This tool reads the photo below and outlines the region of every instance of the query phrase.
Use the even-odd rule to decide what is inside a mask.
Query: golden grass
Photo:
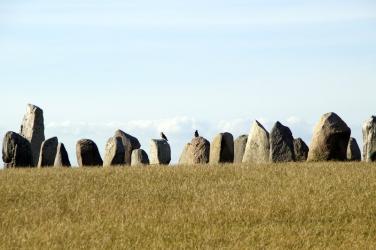
[[[13,169],[0,171],[0,248],[5,249],[125,249],[205,248],[219,249],[224,248],[238,249],[253,248],[299,249],[313,248],[376,249],[376,164],[354,163],[304,163],[250,166],[230,165],[206,167],[156,167],[89,169]]]

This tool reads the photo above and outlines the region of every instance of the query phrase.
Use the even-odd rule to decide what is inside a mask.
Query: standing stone
[[[298,139],[294,139],[294,150],[296,161],[306,161],[308,156],[309,149],[305,142],[300,138],[296,138]]]
[[[36,106],[28,103],[26,115],[25,113],[23,120],[21,127],[20,134],[24,137],[31,143],[31,147],[33,160],[33,166],[37,166],[39,158],[40,150],[42,142],[45,140],[44,129],[44,125],[43,110]]]
[[[205,164],[209,163],[210,151],[210,142],[203,137],[199,136],[192,139],[189,149],[189,156],[190,158],[189,163],[194,164]]]
[[[323,115],[320,120],[315,126],[308,156],[308,161],[324,161],[333,160],[342,161],[346,160],[347,156],[347,148],[351,132],[350,128],[347,125],[338,115],[332,112]]]
[[[184,148],[183,151],[180,156],[179,160],[179,164],[182,165],[184,165],[193,164],[190,162],[191,158],[191,154],[190,145],[192,144],[188,143],[187,143]]]
[[[234,143],[232,134],[225,132],[226,133],[221,133],[214,137],[214,138],[211,144],[210,151],[210,163],[212,164],[225,163],[232,163],[234,159]]]
[[[122,141],[124,147],[125,153],[124,158],[124,162],[126,165],[130,165],[131,163],[131,155],[133,150],[138,149],[142,146],[141,145],[136,137],[134,137],[126,133],[121,130],[117,130],[115,133],[115,137],[120,137]]]
[[[80,167],[85,166],[102,166],[103,164],[97,145],[92,140],[86,139],[82,139],[77,142],[76,147],[77,162]]]
[[[253,124],[250,131],[247,142],[246,147],[243,158],[243,163],[268,163],[269,161],[270,148],[269,135],[268,131],[256,120]]]
[[[367,162],[371,162],[376,161],[376,116],[373,116],[365,122],[362,129],[363,135],[363,160]]]
[[[234,144],[234,163],[242,163],[242,161],[247,143],[248,137],[248,135],[242,135],[235,139]]]
[[[111,137],[107,142],[105,149],[105,154],[103,166],[121,165],[124,164],[125,151],[124,146],[122,142],[122,138],[120,137]]]
[[[142,149],[136,149],[132,151],[131,160],[131,165],[133,166],[144,165],[148,165],[149,163],[149,159],[147,153]]]
[[[150,164],[154,164],[152,165],[159,164],[167,165],[170,163],[171,159],[171,151],[169,143],[166,140],[162,139],[152,139],[150,142]]]
[[[14,132],[9,131],[5,135],[3,140],[2,153],[2,157],[4,164],[4,168],[15,167],[30,167],[34,166],[33,161],[30,142],[20,135]]]
[[[44,167],[53,166],[57,152],[58,141],[57,137],[53,137],[49,139],[48,139],[43,142],[41,146],[38,164],[37,166],[40,167]]]
[[[57,151],[56,156],[54,162],[54,166],[57,167],[70,167],[71,165],[70,161],[69,160],[68,154],[63,143],[59,143],[57,147]]]
[[[361,152],[357,142],[355,138],[352,137],[351,136],[348,144],[347,153],[347,160],[352,161],[361,161]]]
[[[279,122],[276,122],[271,131],[270,136],[270,162],[288,162],[295,161],[294,144],[294,139],[291,132],[289,128],[283,125]]]

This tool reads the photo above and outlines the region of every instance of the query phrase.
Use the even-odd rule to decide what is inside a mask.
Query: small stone
[[[294,139],[294,149],[296,161],[306,161],[308,156],[309,149],[307,145],[301,138],[296,138],[298,139]]]
[[[242,135],[235,139],[234,144],[234,163],[242,163],[242,161],[247,143],[248,137],[248,135]]]
[[[58,139],[57,137],[53,137],[51,138],[46,140],[42,143],[40,152],[38,164],[37,166],[40,167],[50,167],[54,166],[54,163],[57,151],[58,143]]]
[[[69,160],[68,154],[63,143],[59,143],[57,147],[57,151],[56,156],[54,162],[54,166],[57,167],[70,167],[71,165],[70,161]]]
[[[289,128],[283,125],[279,122],[276,122],[271,131],[269,139],[270,143],[270,162],[288,162],[295,161],[294,144],[294,139],[291,132]]]
[[[124,146],[122,142],[122,138],[120,137],[112,137],[108,139],[105,149],[105,154],[104,161],[103,165],[106,166],[120,165],[124,164],[125,151]]]
[[[355,138],[352,137],[351,136],[348,144],[347,153],[347,160],[352,161],[361,161],[361,152],[357,142]]]
[[[225,132],[226,133],[221,133],[214,137],[210,147],[210,163],[212,164],[227,163],[232,163],[234,159],[234,143],[232,134]]]
[[[152,139],[150,142],[150,164],[154,165],[157,164],[167,165],[170,163],[171,159],[171,151],[169,143],[166,140],[162,139]]]
[[[136,149],[132,151],[131,160],[131,165],[134,166],[145,165],[149,165],[149,159],[147,153],[142,149]]]

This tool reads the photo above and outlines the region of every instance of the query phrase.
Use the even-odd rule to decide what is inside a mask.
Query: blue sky
[[[56,1],[38,0],[32,1],[2,0],[0,4],[0,100],[1,107],[0,134],[12,129],[18,131],[27,103],[33,103],[45,109],[46,137],[57,135],[67,146],[71,160],[75,162],[74,147],[77,140],[84,137],[95,139],[103,153],[105,142],[118,127],[139,137],[144,148],[148,150],[148,142],[151,137],[158,137],[159,130],[164,130],[170,138],[175,162],[195,127],[210,140],[215,133],[226,130],[236,135],[248,133],[252,119],[261,119],[268,128],[277,120],[289,125],[296,137],[302,137],[309,143],[313,125],[324,112],[335,111],[346,121],[361,145],[360,130],[362,122],[376,111],[376,2],[360,0],[279,1],[275,0],[225,1],[154,1],[148,0],[126,1]]]

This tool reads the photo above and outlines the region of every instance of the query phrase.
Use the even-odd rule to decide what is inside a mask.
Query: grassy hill
[[[233,249],[256,248],[347,248],[376,248],[376,164],[354,163],[298,163],[293,164],[200,166],[161,167],[70,169],[11,169],[0,171],[0,248],[51,249],[167,248],[229,248]]]

